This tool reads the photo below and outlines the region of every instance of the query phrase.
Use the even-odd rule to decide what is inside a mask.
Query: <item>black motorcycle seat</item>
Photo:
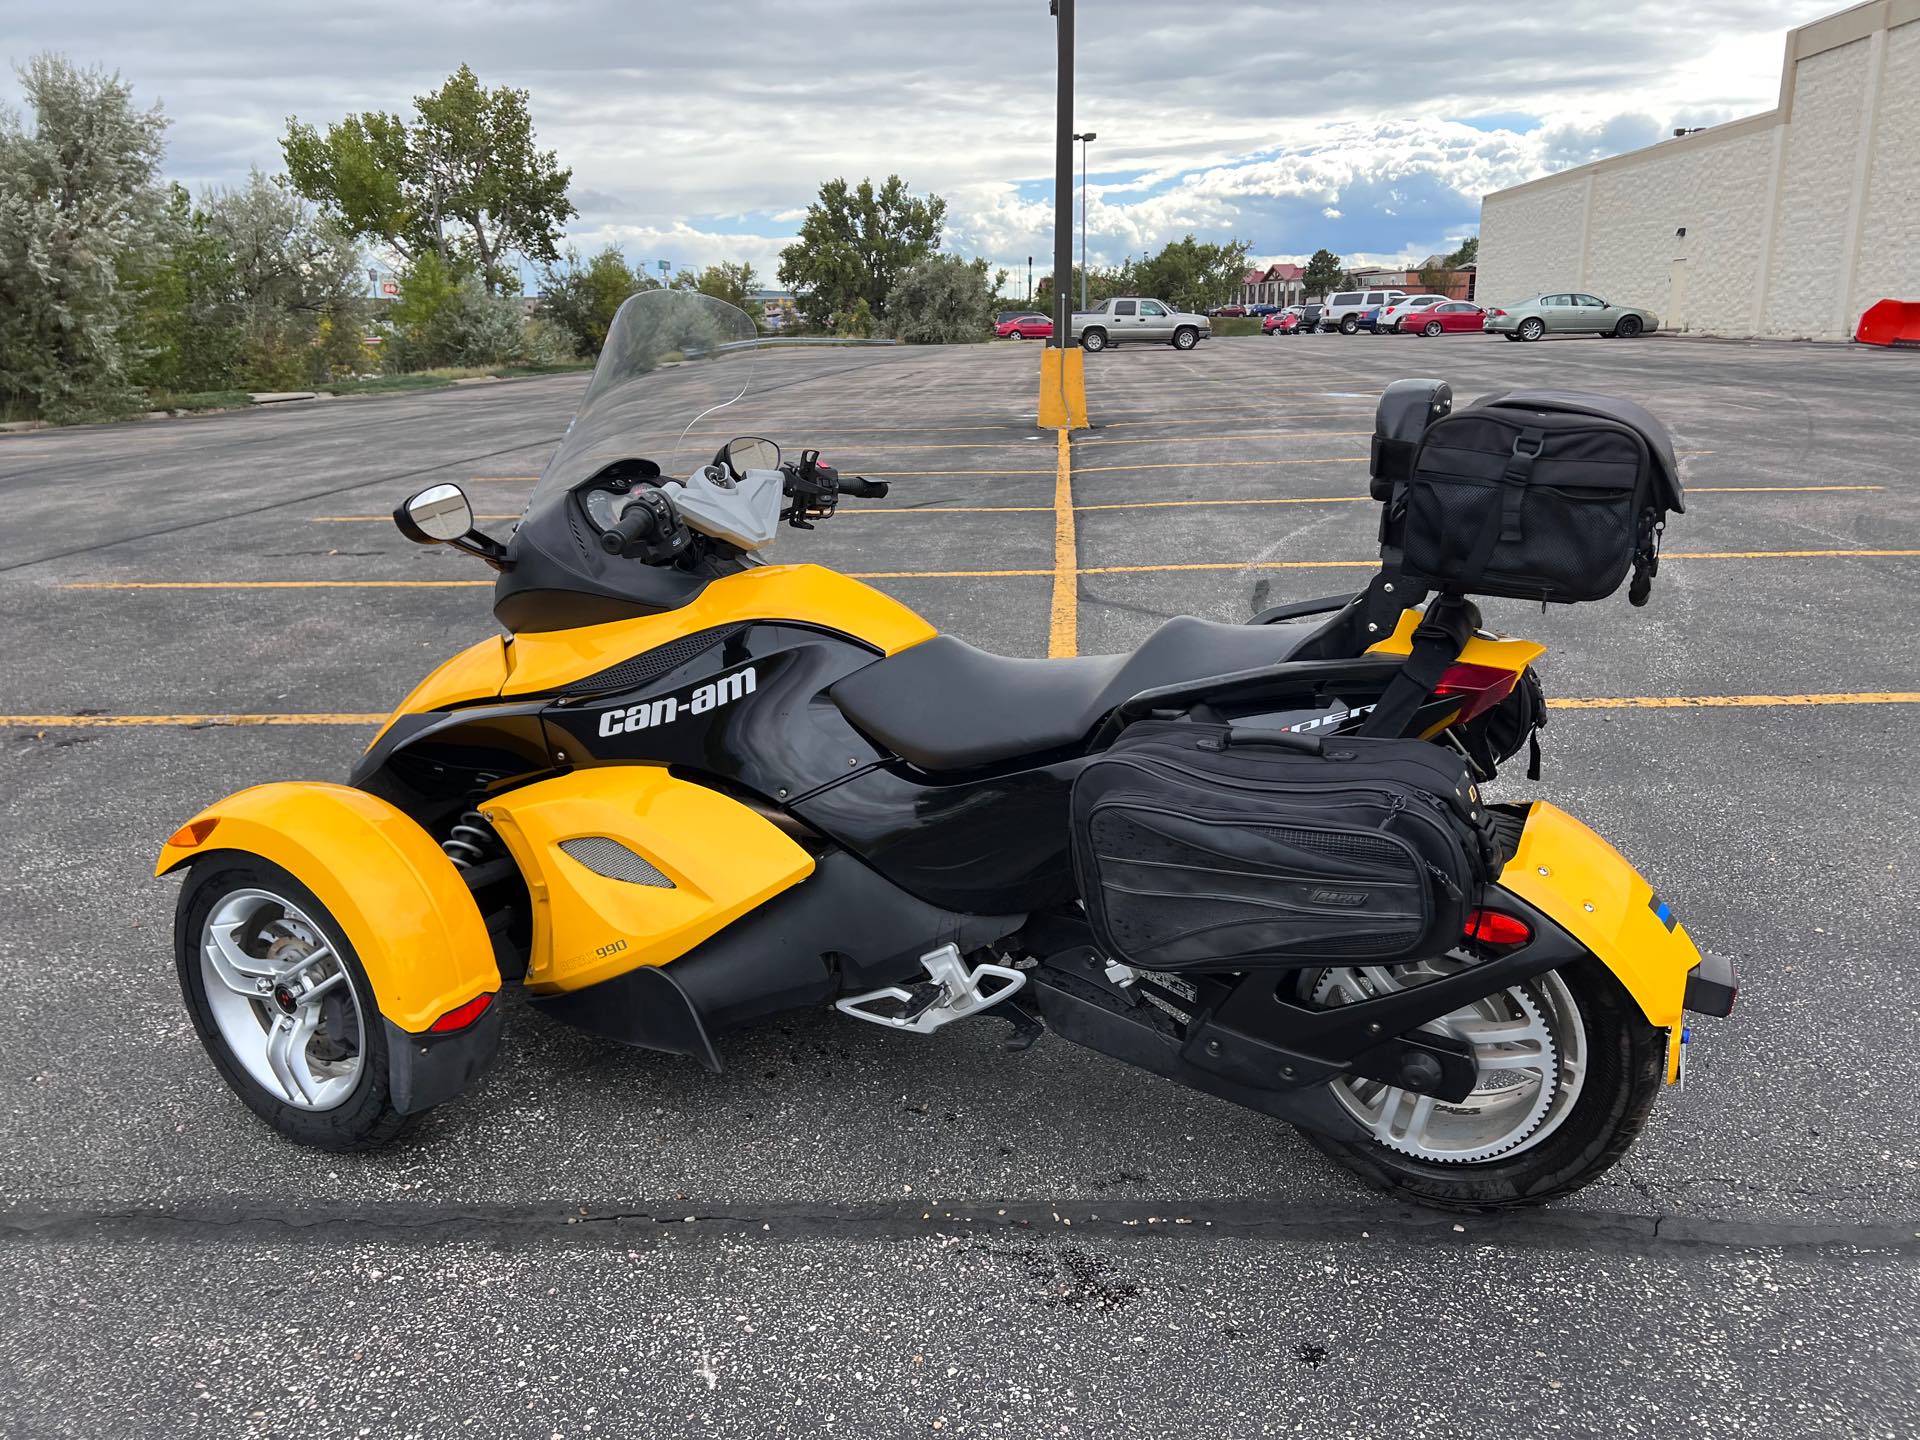
[[[1026,755],[1058,751],[1082,743],[1114,707],[1144,690],[1277,663],[1288,658],[1321,629],[1315,624],[1236,625],[1179,616],[1165,623],[1131,654],[1052,659],[1011,659],[980,650],[944,634],[859,670],[831,688],[831,697],[854,727],[921,770],[938,772],[981,768]]]

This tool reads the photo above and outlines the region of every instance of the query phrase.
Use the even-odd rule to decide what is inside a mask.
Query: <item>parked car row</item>
[[[1550,333],[1589,333],[1630,338],[1658,329],[1657,316],[1643,308],[1610,303],[1586,294],[1543,294],[1508,307],[1487,307],[1437,294],[1415,295],[1393,291],[1337,292],[1323,305],[1290,306],[1263,321],[1262,333],[1284,335],[1327,331],[1417,334],[1430,337],[1456,333],[1496,333],[1509,340],[1535,341]]]

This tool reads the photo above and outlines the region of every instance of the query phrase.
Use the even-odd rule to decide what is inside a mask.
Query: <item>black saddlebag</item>
[[[1442,954],[1459,942],[1467,912],[1495,866],[1493,821],[1460,755],[1423,741],[1299,735],[1178,721],[1137,723],[1083,769],[1072,790],[1072,824],[1077,879],[1096,940],[1112,959],[1153,971],[1346,963],[1393,963]]]
[[[1603,599],[1615,592],[1632,568],[1635,578],[1629,599],[1643,605],[1657,568],[1659,539],[1667,513],[1685,510],[1671,439],[1660,422],[1631,401],[1573,392],[1517,391],[1491,397],[1437,419],[1423,433],[1393,499],[1405,577],[1435,590],[1563,603]]]

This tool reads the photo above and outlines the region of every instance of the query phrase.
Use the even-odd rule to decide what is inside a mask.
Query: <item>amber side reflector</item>
[[[441,1034],[457,1031],[465,1028],[480,1018],[492,1003],[493,995],[484,993],[448,1012],[432,1023],[429,1028],[429,1032]]]
[[[193,848],[202,844],[215,828],[217,821],[213,818],[203,818],[188,823],[177,830],[170,836],[167,842],[169,846],[180,848]]]
[[[1532,937],[1531,929],[1525,922],[1513,916],[1493,910],[1477,909],[1469,913],[1464,926],[1464,934],[1469,938],[1488,945],[1514,946],[1528,943]]]

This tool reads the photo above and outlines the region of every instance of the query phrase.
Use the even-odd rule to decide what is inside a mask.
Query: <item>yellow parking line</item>
[[[1547,701],[1549,708],[1574,709],[1658,708],[1754,708],[1775,706],[1920,704],[1920,692],[1848,692],[1821,694],[1552,698]]]
[[[299,713],[0,715],[0,728],[29,729],[203,727],[375,726],[388,719],[380,713]],[[1845,692],[1766,695],[1636,696],[1549,698],[1548,708],[1572,710],[1605,709],[1768,708],[1786,706],[1856,706],[1920,704],[1920,692]]]
[[[1072,496],[1072,461],[1069,431],[1064,428],[1058,431],[1056,482],[1053,508],[1055,519],[1054,565],[1050,618],[1049,645],[1050,659],[1077,655],[1077,600],[1078,578],[1074,506]]]
[[[1081,466],[1076,469],[1078,474],[1123,472],[1170,469],[1260,468],[1304,465],[1367,464],[1368,456],[1353,457],[1297,458],[1270,460],[1232,461],[1199,460],[1182,462],[1155,462],[1124,465]]]
[[[319,713],[268,714],[227,714],[48,715],[0,715],[0,726],[15,728],[49,729],[60,728],[115,728],[181,726],[373,725],[383,723],[387,717],[383,714]]]

